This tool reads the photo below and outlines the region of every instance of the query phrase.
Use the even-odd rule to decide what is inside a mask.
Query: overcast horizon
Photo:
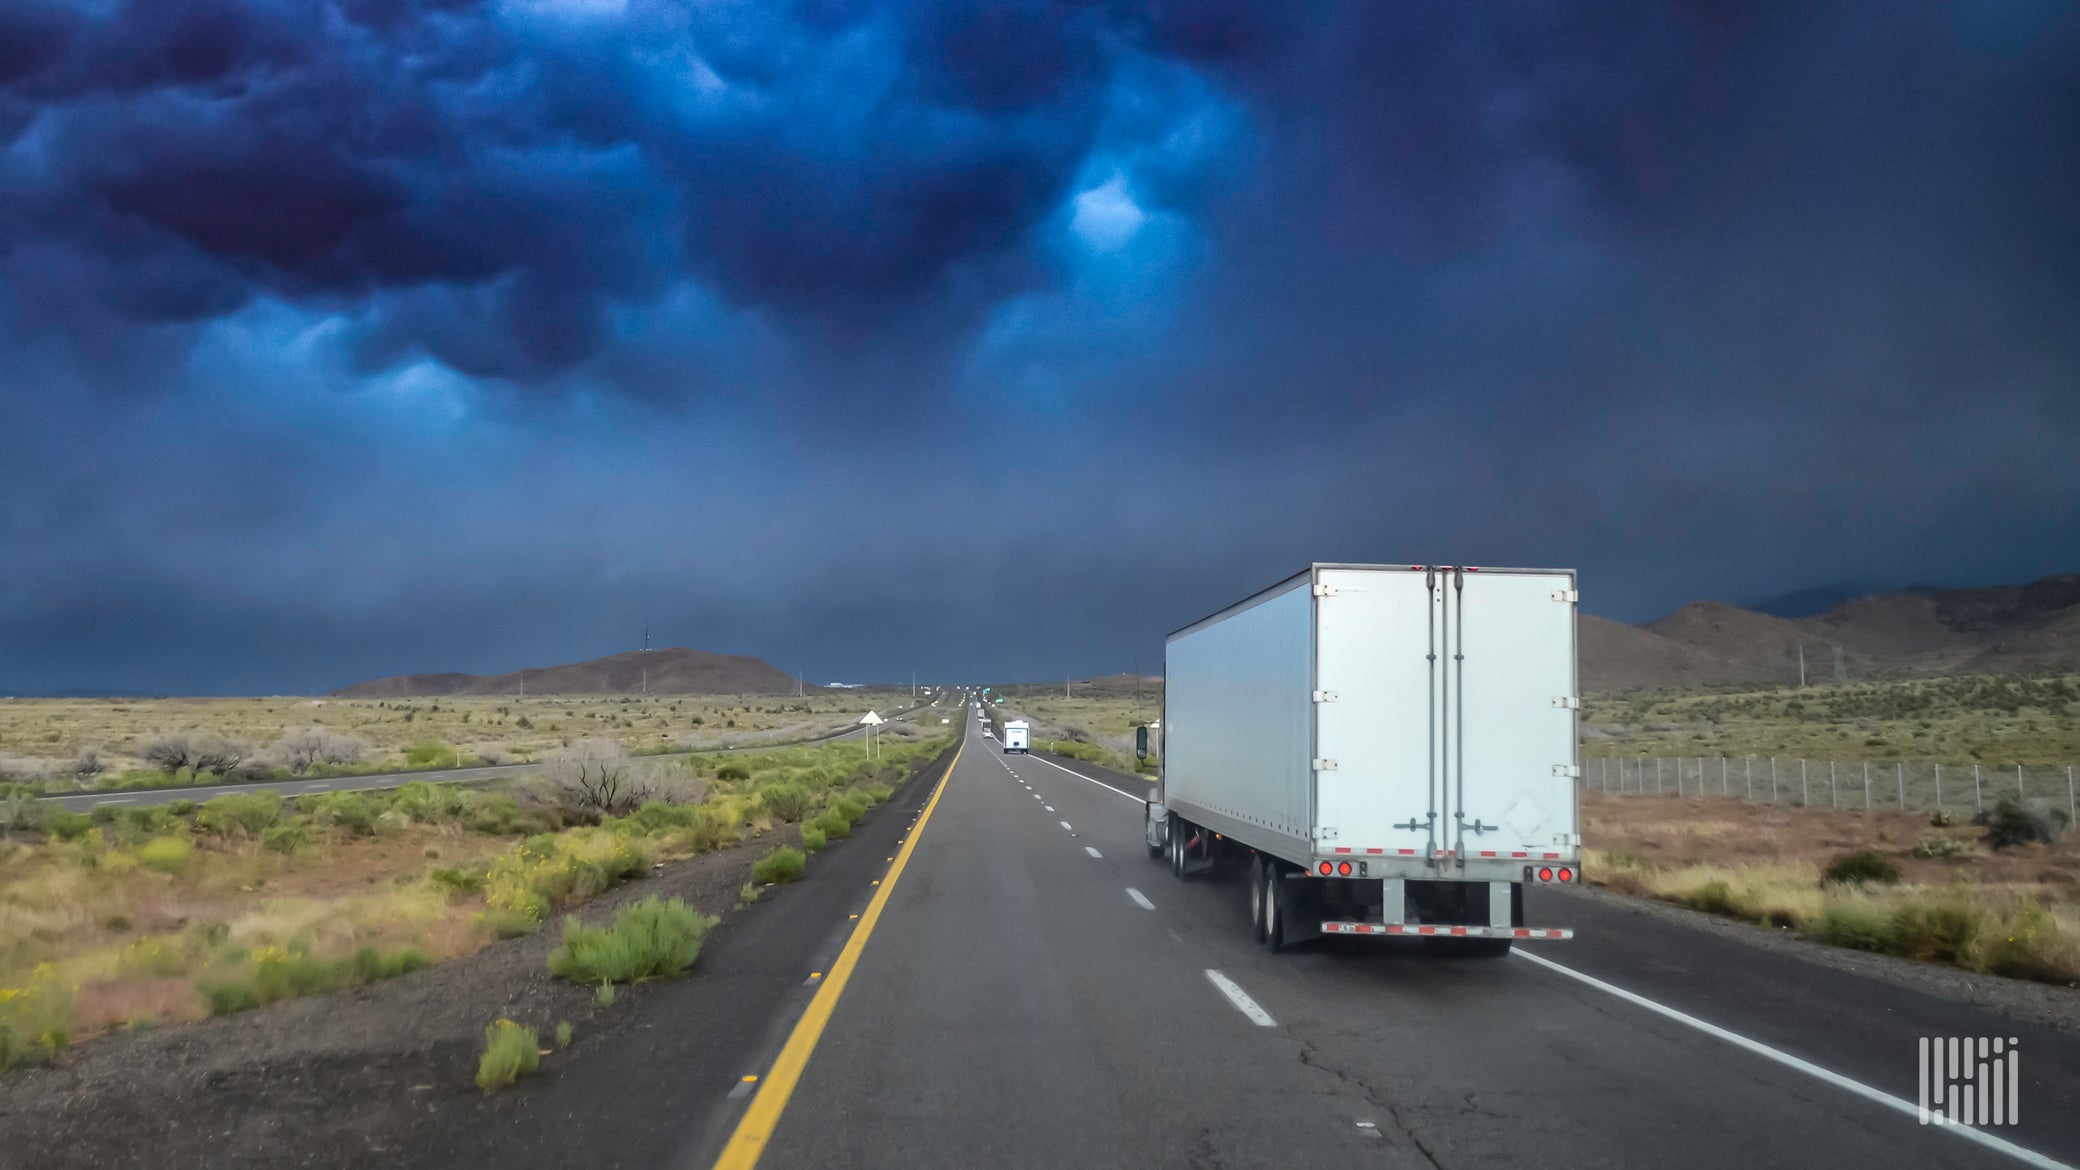
[[[816,681],[1008,680],[1158,671],[1163,634],[1319,560],[1576,566],[1586,613],[1642,622],[1702,598],[1747,605],[1819,587],[2018,584],[2080,566],[2080,8],[1846,3],[1757,12],[1673,2],[1618,16],[1570,5],[922,4],[671,5],[660,0],[139,0],[109,5],[20,0],[0,13],[0,693],[310,694],[389,674],[550,666],[655,643],[756,656]]]

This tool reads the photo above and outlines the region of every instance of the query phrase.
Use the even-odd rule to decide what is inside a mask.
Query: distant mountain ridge
[[[1808,617],[1783,617],[1711,601],[1693,602],[1664,617],[1636,626],[1583,615],[1579,630],[1583,689],[1608,692],[1642,688],[1743,683],[1797,683],[1802,649],[1807,680],[1972,673],[2080,669],[2080,574],[2064,574],[2021,585],[1963,589],[1919,587],[1851,597]],[[1803,593],[1781,598],[1792,611]],[[1816,595],[1844,587],[1832,586],[1806,592]]]
[[[674,647],[648,651],[632,651],[582,662],[489,675],[446,673],[400,675],[357,683],[331,693],[343,698],[389,698],[479,695],[620,694],[759,694],[791,693],[797,688],[794,677],[757,658]]]

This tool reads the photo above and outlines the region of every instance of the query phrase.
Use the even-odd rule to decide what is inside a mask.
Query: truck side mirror
[[[1136,759],[1147,759],[1149,754],[1149,728],[1145,725],[1141,725],[1136,728]]]

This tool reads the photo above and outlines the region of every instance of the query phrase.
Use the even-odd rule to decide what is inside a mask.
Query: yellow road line
[[[753,1170],[772,1135],[875,926],[958,763],[964,743],[956,753],[891,866],[827,976],[790,1035],[715,1164],[715,1170]]]

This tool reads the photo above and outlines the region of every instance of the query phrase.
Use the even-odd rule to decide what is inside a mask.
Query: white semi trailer
[[[1215,866],[1248,865],[1252,930],[1272,950],[1321,934],[1435,937],[1466,954],[1504,955],[1516,939],[1570,938],[1572,930],[1524,924],[1524,885],[1579,883],[1576,578],[1573,570],[1401,565],[1320,564],[1168,636],[1159,790],[1145,808],[1146,845],[1184,880]]]
[[[1006,754],[1014,753],[1029,754],[1030,723],[1024,720],[1013,720],[1004,724],[1003,749]]]

